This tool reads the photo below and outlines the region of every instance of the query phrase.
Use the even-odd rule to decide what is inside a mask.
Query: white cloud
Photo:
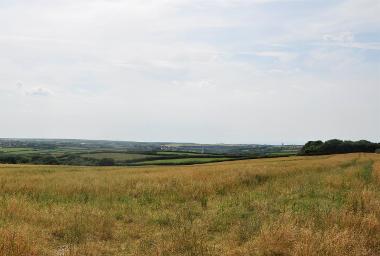
[[[156,0],[107,1],[103,0],[56,1],[40,0],[33,1],[17,0],[0,2],[0,107],[0,115],[5,118],[15,118],[13,126],[3,130],[3,136],[16,137],[76,137],[145,140],[159,140],[247,142],[302,142],[310,137],[331,137],[338,135],[344,124],[348,135],[372,139],[378,135],[380,120],[376,119],[378,104],[376,87],[379,77],[376,52],[368,56],[361,49],[379,50],[379,5],[377,0],[356,1],[352,0],[330,2],[325,1],[235,0]],[[34,118],[43,124],[46,119],[52,120],[43,131],[36,123],[27,121]],[[351,119],[342,119],[343,108],[352,112]],[[357,123],[372,125],[357,127]],[[319,130],[321,122],[327,126]],[[337,110],[337,101],[343,106]],[[32,123],[25,132],[26,123]],[[44,98],[30,96],[53,96]]]
[[[37,88],[33,88],[30,90],[26,91],[27,96],[28,95],[35,96],[49,96],[53,95],[52,91],[46,88],[40,87],[35,87]]]
[[[23,83],[21,81],[17,81],[19,82],[16,82],[16,88],[18,89],[22,89],[23,87]]]
[[[328,43],[333,46],[337,46],[351,48],[363,49],[372,50],[380,50],[380,41],[378,42],[357,42],[352,32],[340,32],[342,33],[332,34],[327,34],[323,36],[324,41]]]
[[[294,60],[296,58],[296,54],[290,52],[278,51],[263,51],[261,52],[255,52],[254,54],[258,56],[266,57],[270,57],[275,58],[281,61],[283,61],[285,62]]]
[[[336,34],[327,34],[323,36],[323,38],[325,41],[342,42],[352,42],[354,41],[354,37],[353,33],[348,31],[349,32],[343,32]]]

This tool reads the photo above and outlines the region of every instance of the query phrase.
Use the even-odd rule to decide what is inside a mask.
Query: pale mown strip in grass
[[[207,163],[218,162],[229,160],[232,158],[222,157],[207,157],[202,158],[192,157],[190,158],[170,159],[151,160],[147,161],[140,162],[137,164],[144,165],[170,165],[193,164]]]
[[[43,255],[380,255],[380,155],[370,154],[349,154],[345,155],[248,160],[190,166],[125,168],[121,167],[81,167],[0,165],[0,255],[18,256]]]

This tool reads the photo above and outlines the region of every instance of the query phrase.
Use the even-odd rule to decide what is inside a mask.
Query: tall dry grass
[[[126,168],[0,165],[0,255],[18,256],[49,255],[350,255],[380,255],[380,155],[370,154],[349,154],[343,155],[252,160],[191,166]]]

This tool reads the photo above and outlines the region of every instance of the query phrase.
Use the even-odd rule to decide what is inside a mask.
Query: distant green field
[[[14,155],[27,154],[34,154],[38,153],[41,154],[45,154],[62,155],[66,153],[80,153],[84,151],[84,149],[76,149],[66,148],[50,149],[46,149],[26,148],[20,148],[16,147],[14,148],[0,148],[0,153],[5,153]]]
[[[151,155],[138,154],[134,153],[117,153],[111,152],[109,153],[97,153],[81,154],[81,157],[97,159],[110,158],[114,159],[115,161],[119,161],[138,160],[145,159],[149,157],[155,157]]]
[[[163,151],[161,152],[157,152],[158,155],[177,155],[182,156],[180,155],[191,156],[198,156],[203,154],[199,153],[193,152],[188,152],[172,151]]]
[[[266,155],[271,156],[284,156],[295,155],[298,153],[296,152],[272,152],[274,153],[269,153]]]
[[[215,157],[213,158],[191,158],[171,159],[167,159],[153,160],[140,162],[137,164],[142,165],[163,165],[167,164],[169,165],[174,164],[172,165],[181,164],[195,164],[216,162],[229,160],[232,158],[222,157]]]
[[[151,144],[149,148],[139,147],[128,149],[121,147],[117,147],[112,144],[103,146],[100,144],[96,146],[86,147],[81,143],[74,143],[69,145],[61,144],[63,142],[50,143],[37,141],[32,143],[26,142],[20,142],[13,147],[9,147],[9,144],[4,143],[0,149],[0,163],[23,164],[27,163],[36,164],[71,165],[96,166],[101,165],[115,165],[119,166],[134,165],[181,165],[198,164],[225,161],[236,159],[264,157],[275,157],[288,156],[293,153],[292,149],[276,147],[268,147],[266,151],[260,148],[255,151],[245,151],[241,149],[231,150],[220,150],[220,148],[209,149],[209,153],[193,152],[191,148],[185,149],[163,151]],[[192,144],[182,144],[188,146]]]
[[[25,154],[23,153],[35,152],[35,150],[31,148],[0,148],[0,153],[10,153],[14,154],[21,153]]]

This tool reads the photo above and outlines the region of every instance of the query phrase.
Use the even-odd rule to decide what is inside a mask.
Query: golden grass
[[[238,161],[191,166],[155,167],[77,167],[53,166],[0,165],[0,255],[13,256],[61,255],[235,255],[380,255],[380,154],[347,154],[330,156],[298,157]]]

